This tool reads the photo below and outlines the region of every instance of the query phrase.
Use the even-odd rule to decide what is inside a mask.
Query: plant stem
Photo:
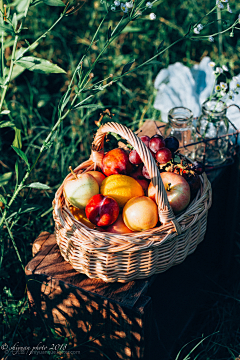
[[[44,33],[29,46],[21,53],[19,55],[16,59],[15,61],[17,61],[22,58],[24,54],[37,44],[41,39],[42,38],[46,37],[46,36],[48,33],[49,32],[59,23],[57,22],[60,22],[65,15],[65,13],[62,13],[60,16],[52,26]]]
[[[24,188],[26,180],[27,180],[30,174],[35,167],[43,151],[47,148],[47,144],[49,141],[52,135],[56,130],[62,121],[64,120],[71,110],[67,110],[65,114],[61,117],[58,120],[46,138],[43,144],[35,161],[31,167],[26,173],[24,177],[14,193],[13,194],[13,195],[6,207],[2,215],[2,217],[0,221],[0,229],[1,227],[5,221],[7,213],[7,211],[11,206],[17,196],[22,189]]]
[[[220,8],[217,8],[217,12],[218,28],[218,33],[219,31],[218,40],[218,44],[219,58],[223,57],[222,56],[223,51],[223,47],[222,42],[223,44],[222,32],[221,34],[222,28],[222,21],[221,12]]]
[[[11,62],[8,76],[6,80],[4,85],[2,94],[1,98],[0,107],[0,112],[1,112],[3,104],[6,94],[9,84],[10,83],[13,69],[14,62],[16,49],[18,39],[18,35],[16,35],[14,41],[12,53]]]
[[[11,231],[8,225],[8,222],[4,219],[5,224],[8,231],[9,235],[11,239],[15,250],[18,258],[21,264],[21,265],[24,272],[24,266],[20,255],[17,247],[13,236]]]

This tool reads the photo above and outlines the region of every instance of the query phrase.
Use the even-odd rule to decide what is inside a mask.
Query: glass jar
[[[205,159],[205,164],[209,166],[216,166],[222,164],[226,160],[228,148],[228,136],[224,136],[228,134],[229,122],[227,116],[226,117],[227,108],[226,104],[222,101],[214,98],[214,99],[205,101],[202,106],[202,113],[198,120],[197,126],[197,130],[200,134],[203,140],[207,140],[204,142],[206,143],[202,142],[198,149],[197,154],[197,160],[204,161]]]
[[[179,142],[179,149],[182,154],[194,160],[195,160],[195,156],[197,147],[197,145],[189,145],[198,141],[198,135],[194,126],[193,125],[193,114],[191,110],[184,107],[173,107],[168,113],[168,123],[165,127],[164,133],[165,137],[169,136],[173,136],[177,138]]]

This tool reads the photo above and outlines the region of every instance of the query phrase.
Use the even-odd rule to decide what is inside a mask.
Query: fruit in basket
[[[128,228],[125,224],[124,222],[121,214],[120,213],[116,221],[111,225],[106,228],[105,231],[108,232],[120,234],[128,233],[132,233],[133,231]]]
[[[169,203],[173,210],[176,215],[187,207],[190,201],[191,194],[190,187],[188,183],[183,176],[170,172],[163,172],[160,174],[166,191]],[[148,189],[148,197],[155,201],[155,191],[151,182]]]
[[[66,198],[71,205],[81,209],[84,209],[90,198],[95,195],[99,193],[99,186],[97,180],[91,175],[87,173],[77,175],[75,174],[75,178],[69,180],[65,180],[64,184],[63,185],[63,190],[65,198]]]
[[[153,153],[157,153],[157,151],[164,147],[165,147],[165,142],[163,136],[157,134],[155,135],[150,139],[149,144],[149,148]]]
[[[102,182],[105,178],[106,176],[102,173],[99,171],[88,171],[87,173],[93,176],[97,181],[99,186],[100,186]]]
[[[164,147],[160,149],[159,149],[155,155],[155,157],[159,164],[164,164],[168,162],[172,159],[172,153],[168,148]]]
[[[153,228],[157,225],[158,221],[158,209],[156,204],[153,200],[148,197],[144,196],[136,197],[129,200],[126,204],[123,209],[123,220],[127,227],[133,231],[140,231],[147,230]]]
[[[193,165],[193,168],[194,172],[198,174],[199,175],[200,175],[205,171],[205,167],[203,163],[198,161],[195,161]]]
[[[145,195],[143,189],[139,183],[133,178],[129,176],[125,175],[117,174],[119,175],[111,175],[105,178],[102,183],[100,189],[100,193],[105,196],[109,196],[115,199],[117,202],[120,208],[124,207],[124,206],[127,202],[127,201],[133,197]]]
[[[129,160],[132,164],[137,165],[138,165],[142,163],[142,161],[139,155],[135,149],[134,149],[130,152],[129,156]]]
[[[136,179],[136,180],[142,187],[145,195],[147,195],[148,188],[149,184],[149,181],[145,179]]]
[[[87,204],[85,210],[86,215],[90,222],[91,222],[96,225],[101,227],[104,226],[108,226],[110,225],[117,220],[119,213],[119,207],[116,201],[112,198],[108,196],[104,196],[101,194],[97,194],[92,197]]]
[[[193,199],[196,195],[201,186],[201,181],[199,175],[193,171],[190,171],[184,170],[182,174],[182,175],[186,180],[188,183],[190,187],[191,193],[191,199]]]
[[[178,150],[179,146],[179,142],[177,138],[173,136],[168,136],[170,137],[165,138],[165,147],[169,149],[172,152],[176,152]]]
[[[105,175],[108,176],[115,174],[122,174],[126,175],[130,173],[132,170],[132,165],[129,160],[129,157],[128,152],[121,148],[116,148],[112,150],[111,150],[104,155],[102,162],[102,170]]]
[[[150,137],[146,135],[142,135],[141,137],[140,135],[140,138],[149,149],[149,147]]]
[[[130,173],[130,176],[134,178],[135,179],[144,179],[144,177],[142,173],[143,164],[140,164],[134,171]]]
[[[92,223],[90,222],[85,213],[85,211],[84,209],[80,209],[73,206],[71,206],[70,209],[70,211],[74,217],[74,218],[88,227],[92,229],[94,229],[96,226]]]
[[[145,165],[144,165],[142,169],[142,173],[145,178],[149,180],[151,179],[151,178]]]

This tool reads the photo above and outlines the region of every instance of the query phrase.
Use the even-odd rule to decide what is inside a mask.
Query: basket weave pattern
[[[109,132],[114,132],[127,140],[137,151],[146,166],[156,192],[156,199],[161,226],[145,231],[126,234],[114,234],[91,229],[75,219],[69,209],[69,205],[63,194],[63,183],[56,193],[53,203],[53,215],[55,223],[56,240],[62,255],[66,261],[70,262],[74,269],[92,278],[99,278],[108,282],[119,281],[123,282],[148,277],[154,274],[163,272],[174,265],[180,264],[188,255],[192,253],[203,239],[206,231],[208,209],[211,205],[211,185],[205,173],[201,175],[201,188],[195,198],[181,214],[175,216],[169,204],[166,192],[156,163],[150,152],[143,142],[129,129],[123,125],[110,122],[99,128],[92,145],[92,153],[89,160],[81,164],[74,170],[76,174],[95,169],[100,165],[104,152],[104,137]],[[71,179],[73,175],[69,174],[64,181]]]

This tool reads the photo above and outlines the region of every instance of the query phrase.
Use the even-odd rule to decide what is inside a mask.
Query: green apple
[[[65,197],[69,202],[72,205],[80,209],[84,209],[86,206],[91,197],[97,194],[99,194],[99,186],[97,181],[92,175],[88,173],[84,173],[84,174],[75,175],[75,178],[70,180],[65,181],[64,186],[63,184],[63,189]]]

